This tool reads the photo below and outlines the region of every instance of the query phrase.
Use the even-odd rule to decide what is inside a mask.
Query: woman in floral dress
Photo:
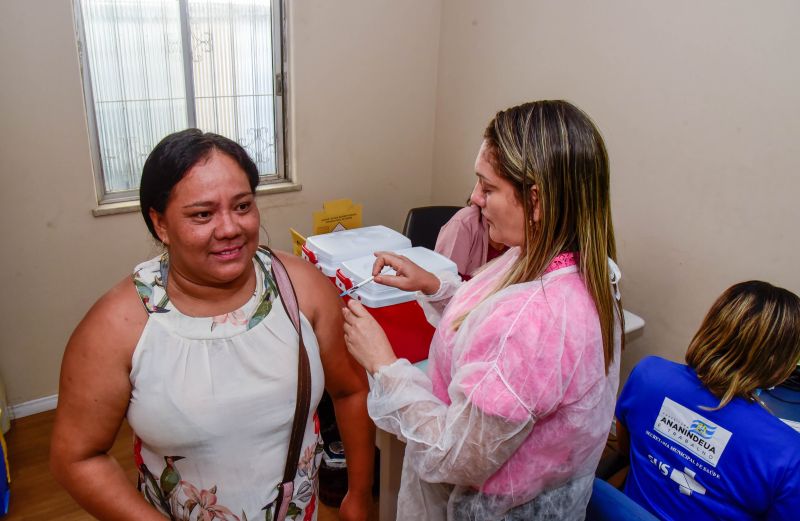
[[[88,512],[103,520],[272,520],[288,450],[297,390],[298,334],[283,305],[272,271],[273,253],[259,246],[260,214],[254,200],[259,171],[241,146],[226,138],[192,129],[169,135],[151,152],[143,171],[140,196],[143,217],[152,235],[164,246],[165,253],[138,266],[94,305],[71,336],[64,357],[51,456],[53,474]],[[316,519],[316,479],[320,456],[319,424],[314,411],[325,387],[333,399],[348,457],[349,490],[340,510],[341,519],[366,520],[370,498],[374,430],[366,411],[367,386],[364,373],[344,349],[340,303],[334,287],[310,265],[292,255],[277,253],[296,290],[302,333],[311,371],[311,400],[293,492],[286,515],[290,519]],[[125,417],[135,431],[134,454],[139,476],[138,491],[129,483],[122,468],[107,454]]]

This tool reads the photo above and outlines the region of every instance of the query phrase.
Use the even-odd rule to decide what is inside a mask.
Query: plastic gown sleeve
[[[424,373],[403,358],[376,371],[368,402],[369,413],[379,428],[394,434],[407,443],[405,454],[406,465],[410,465],[423,481],[478,487],[501,467],[527,437],[535,422],[530,414],[514,414],[511,419],[486,413],[466,396],[462,386],[462,378],[456,375],[448,390],[451,403],[446,405],[432,393],[430,380]]]
[[[440,272],[433,274],[439,279],[440,285],[436,293],[432,295],[426,295],[421,292],[417,292],[416,299],[423,311],[428,322],[434,327],[438,327],[443,312],[452,297],[456,292],[463,282],[459,276],[450,272]]]

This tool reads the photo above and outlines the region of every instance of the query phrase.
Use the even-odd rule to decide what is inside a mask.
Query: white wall
[[[473,184],[472,165],[484,126],[497,109],[536,98],[567,98],[591,113],[605,136],[612,161],[612,194],[626,306],[648,320],[644,336],[630,345],[622,360],[626,368],[650,351],[678,360],[711,301],[728,285],[747,278],[763,278],[800,293],[794,226],[800,216],[795,194],[800,193],[800,59],[799,4],[793,1],[675,0],[671,2],[484,0],[290,0],[292,165],[304,191],[258,198],[274,246],[288,247],[288,225],[309,233],[311,213],[326,199],[348,197],[365,204],[365,224],[384,223],[399,229],[407,208],[433,202],[462,204]],[[10,403],[16,404],[56,393],[61,354],[69,334],[89,306],[107,288],[155,251],[137,214],[93,218],[95,201],[70,2],[59,0],[5,0],[0,3],[0,176],[0,231],[5,249],[0,261],[4,293],[0,303],[0,374],[6,383]]]
[[[433,189],[435,203],[462,203],[474,183],[472,164],[485,126],[496,110],[533,99],[562,98],[576,103],[593,117],[606,138],[612,166],[612,198],[626,307],[647,319],[644,337],[630,344],[623,358],[624,374],[643,355],[653,353],[681,361],[690,339],[713,300],[728,286],[743,279],[763,279],[800,293],[796,226],[800,219],[800,138],[800,3],[789,1],[752,2],[744,0],[646,2],[634,1],[522,1],[444,0],[440,48]]]
[[[156,250],[138,213],[94,218],[95,198],[70,2],[62,0],[3,0],[0,4],[0,173],[3,183],[0,192],[0,232],[4,245],[0,263],[4,293],[0,306],[0,371],[12,405],[55,394],[63,348],[72,329],[98,296]],[[303,191],[259,197],[258,203],[273,246],[289,247],[288,226],[311,232],[311,215],[327,199],[347,197],[364,204],[364,224],[382,223],[400,228],[408,208],[430,202],[436,70],[441,3],[437,1],[346,0],[334,2],[290,0],[291,133],[294,146],[292,164]]]

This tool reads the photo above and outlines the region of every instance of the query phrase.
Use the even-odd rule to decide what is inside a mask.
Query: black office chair
[[[412,246],[422,246],[432,250],[434,249],[437,237],[442,226],[462,207],[458,206],[429,206],[409,209],[403,229],[403,233],[411,240]]]

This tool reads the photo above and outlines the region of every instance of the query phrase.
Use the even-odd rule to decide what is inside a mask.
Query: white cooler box
[[[381,325],[387,335],[396,355],[413,363],[427,359],[434,328],[428,323],[421,308],[416,302],[414,293],[383,285],[371,281],[355,291],[350,297],[358,299]],[[336,272],[336,285],[343,291],[351,288],[356,284],[371,276],[375,258],[372,254],[343,262],[341,267]],[[431,250],[421,247],[391,250],[404,256],[428,271],[435,272],[450,271],[457,276],[457,266],[453,261]],[[394,274],[394,270],[386,269],[384,274]]]
[[[336,271],[344,261],[370,255],[376,251],[393,251],[411,247],[411,242],[407,237],[385,226],[377,225],[312,236],[307,238],[305,244],[302,248],[302,256],[317,267],[324,274],[335,282]]]
[[[405,291],[373,282],[370,282],[358,289],[353,295],[367,307],[384,307],[415,300],[414,292]],[[457,275],[457,265],[450,259],[438,253],[423,247],[411,247],[409,248],[387,250],[406,257],[427,271],[434,273],[449,271]],[[343,262],[341,267],[335,273],[337,286],[343,291],[350,289],[359,282],[368,278],[372,275],[372,268],[376,259],[374,255],[371,254]],[[387,267],[383,274],[394,275],[395,271]]]

